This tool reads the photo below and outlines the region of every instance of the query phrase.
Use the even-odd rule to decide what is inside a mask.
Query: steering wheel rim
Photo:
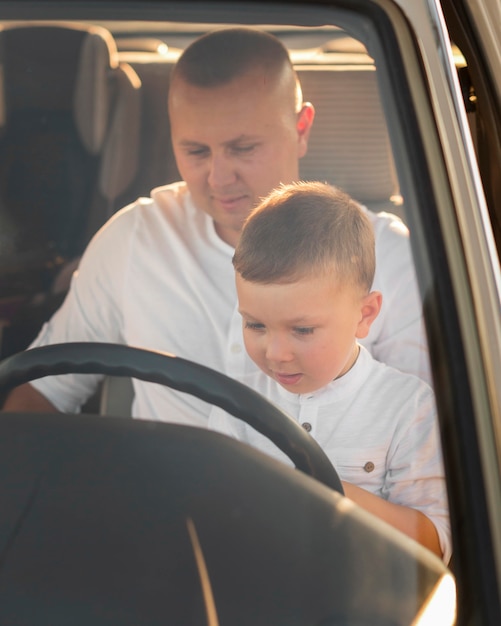
[[[12,355],[0,363],[0,389],[7,391],[24,383],[50,375],[73,374],[98,374],[112,376],[126,376],[164,385],[190,394],[207,402],[218,406],[247,423],[270,440],[291,459],[297,469],[313,477],[332,489],[344,493],[338,474],[322,448],[296,421],[249,387],[227,376],[200,364],[170,354],[118,344],[89,342],[74,342],[38,347]]]

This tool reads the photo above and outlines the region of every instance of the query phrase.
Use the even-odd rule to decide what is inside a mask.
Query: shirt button
[[[237,354],[241,353],[242,349],[242,347],[240,344],[236,343],[232,344],[230,349],[233,354]]]
[[[368,473],[372,472],[375,468],[375,464],[373,462],[369,461],[364,465],[364,470]]]
[[[302,426],[306,432],[310,432],[312,429],[312,425],[310,423],[306,422],[305,422],[301,424],[303,425]]]

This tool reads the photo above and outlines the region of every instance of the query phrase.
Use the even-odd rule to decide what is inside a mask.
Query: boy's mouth
[[[298,373],[292,374],[288,374],[276,372],[273,372],[273,375],[276,381],[283,385],[296,385],[302,378],[304,374]]]

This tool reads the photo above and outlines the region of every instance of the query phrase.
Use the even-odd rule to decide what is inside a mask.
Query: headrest
[[[116,45],[114,40],[110,33],[103,28],[92,26],[88,31],[82,43],[78,65],[76,85],[73,98],[75,121],[82,140],[87,149],[93,154],[100,152],[107,129],[116,86],[117,76],[119,63]]]
[[[137,171],[141,120],[140,79],[130,65],[119,62],[117,48],[111,33],[102,27],[70,22],[60,23],[18,22],[0,26],[0,133],[9,123],[9,119],[18,112],[27,111],[67,112],[72,118],[79,138],[88,153],[102,157],[99,185],[101,193],[108,199],[114,199],[129,185]]]
[[[117,49],[111,34],[103,28],[72,23],[28,23],[3,24],[0,31],[0,60],[2,81],[0,97],[0,127],[5,127],[15,112],[24,110],[71,111],[83,145],[93,155],[101,150],[113,100],[114,74],[118,67]]]
[[[398,196],[398,181],[384,115],[381,107],[375,69],[370,67],[348,69],[344,66],[336,70],[336,65],[322,66],[296,66],[302,86],[304,100],[309,101],[315,106],[316,114],[310,137],[308,154],[300,161],[300,174],[303,179],[327,181],[340,187],[359,201],[368,205],[388,205],[391,197]]]
[[[133,179],[137,171],[140,151],[141,127],[141,82],[135,70],[127,63],[121,63],[116,73],[116,96],[114,112],[103,148],[99,185],[101,193],[109,200],[116,198],[124,191]]]

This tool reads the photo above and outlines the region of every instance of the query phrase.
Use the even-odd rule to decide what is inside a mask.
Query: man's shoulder
[[[409,230],[401,218],[394,214],[387,212],[380,212],[376,213],[364,207],[362,207],[368,216],[372,224],[374,232],[376,251],[376,274],[379,276],[383,272],[392,276],[397,272],[401,272],[403,268],[413,268],[412,257],[410,243]]]
[[[169,223],[172,228],[176,222],[187,222],[186,217],[187,210],[184,209],[191,204],[187,201],[187,192],[185,183],[177,183],[156,188],[147,196],[140,197],[114,213],[93,237],[93,248],[99,243],[104,246],[115,245],[119,247],[134,238],[135,234],[145,230],[152,231],[158,230],[164,224]]]
[[[171,210],[181,207],[192,207],[191,195],[184,181],[180,181],[156,187],[151,190],[149,196],[141,196],[117,212],[114,217],[120,217],[124,215],[145,212],[154,212],[159,208],[165,210]]]
[[[375,212],[370,210],[366,207],[362,206],[366,214],[369,218],[373,226],[376,238],[386,235],[395,238],[402,238],[407,239],[409,234],[409,230],[401,218],[395,214],[385,211]]]
[[[415,375],[408,372],[401,371],[395,367],[379,361],[363,346],[360,347],[360,367],[364,372],[364,378],[367,384],[380,390],[381,394],[391,393],[398,396],[406,395],[411,397],[416,394],[424,396],[433,396],[433,391],[430,385]]]
[[[137,224],[154,222],[159,219],[171,221],[178,216],[183,220],[186,219],[186,213],[192,212],[192,206],[191,197],[185,183],[183,181],[157,187],[153,189],[148,197],[144,196],[137,199],[117,212],[109,221],[108,226],[112,226],[114,222],[119,222],[121,226],[115,224],[115,230],[133,222]]]
[[[154,202],[162,204],[166,203],[173,204],[179,204],[183,205],[187,202],[191,202],[190,195],[186,184],[183,180],[171,183],[153,188],[150,193],[150,197]]]

